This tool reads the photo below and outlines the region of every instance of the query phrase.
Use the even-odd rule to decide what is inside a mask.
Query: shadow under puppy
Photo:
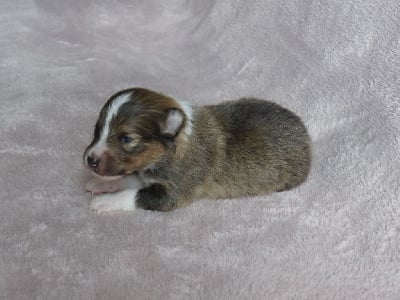
[[[90,209],[101,213],[140,208],[153,210],[166,211],[180,207],[196,198],[228,198],[259,195],[290,189],[302,183],[309,173],[311,157],[311,143],[305,127],[298,116],[272,102],[251,98],[244,98],[215,105],[196,107],[161,94],[142,88],[134,88],[119,92],[111,97],[104,106],[96,123],[93,140],[84,152],[84,164],[97,176],[86,185],[87,191],[97,195],[90,203]]]

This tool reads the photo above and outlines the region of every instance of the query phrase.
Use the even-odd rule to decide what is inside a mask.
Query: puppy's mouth
[[[108,153],[104,153],[98,156],[89,154],[85,152],[83,158],[83,162],[86,168],[89,169],[94,176],[106,180],[110,180],[117,179],[124,176],[132,174],[136,170],[128,170],[125,168],[125,164],[116,162]]]
[[[101,178],[105,180],[111,180],[120,178],[124,176],[130,175],[131,174],[135,172],[133,171],[128,171],[124,170],[116,171],[110,171],[99,169],[95,169],[88,167],[89,169],[95,177],[97,177]]]
[[[97,173],[94,171],[92,171],[92,175],[93,173],[94,177],[96,177],[102,180],[107,181],[112,181],[117,180],[123,177],[125,175],[101,175]]]

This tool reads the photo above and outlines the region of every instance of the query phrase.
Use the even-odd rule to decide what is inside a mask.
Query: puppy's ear
[[[168,137],[175,137],[183,127],[185,118],[184,114],[181,110],[177,109],[171,109],[166,112],[166,117],[165,121],[160,124],[160,128],[161,132],[162,135]]]

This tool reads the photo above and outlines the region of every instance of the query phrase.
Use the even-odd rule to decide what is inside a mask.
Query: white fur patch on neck
[[[187,138],[192,134],[192,125],[193,113],[193,109],[190,104],[185,101],[181,100],[176,100],[181,107],[183,111],[186,116],[186,122],[183,130]]]
[[[106,142],[110,132],[110,123],[113,117],[116,116],[120,108],[124,103],[128,102],[131,98],[131,92],[129,92],[119,96],[113,100],[107,111],[107,113],[104,125],[101,132],[100,138],[97,144],[93,146],[91,150],[89,152],[90,154],[94,153],[98,156],[100,156],[104,151],[107,147],[107,143]]]

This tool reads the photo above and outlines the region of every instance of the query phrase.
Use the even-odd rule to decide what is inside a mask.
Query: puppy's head
[[[95,127],[93,140],[85,151],[83,157],[85,165],[96,174],[105,177],[121,176],[152,167],[175,151],[177,138],[180,134],[184,135],[190,134],[190,120],[191,108],[169,97],[141,88],[135,88],[122,91],[112,96],[103,107],[101,111]]]

